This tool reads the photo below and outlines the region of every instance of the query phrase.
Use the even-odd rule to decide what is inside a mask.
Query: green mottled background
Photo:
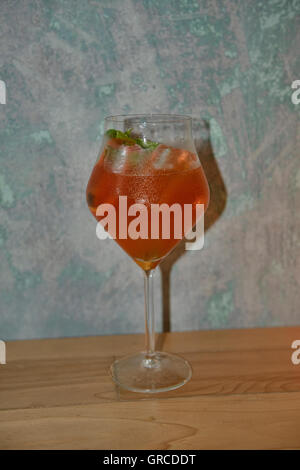
[[[172,266],[170,282],[171,304],[171,326],[173,330],[300,324],[300,233],[299,105],[291,104],[291,81],[300,79],[299,30],[300,1],[296,0],[97,0],[90,1],[67,0],[0,0],[0,79],[6,81],[7,104],[0,107],[0,338],[6,339],[138,332],[144,329],[142,278],[139,268],[111,241],[100,242],[95,236],[95,223],[85,204],[85,187],[99,148],[105,115],[117,113],[168,112],[203,116],[210,120],[215,164],[219,171],[218,185],[211,179],[212,188],[227,196],[226,204],[206,234],[204,251],[182,255]],[[161,271],[156,276],[157,327],[161,328],[162,305],[160,290]]]

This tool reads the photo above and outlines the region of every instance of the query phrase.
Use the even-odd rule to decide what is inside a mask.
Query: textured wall
[[[134,112],[166,112],[190,114],[210,118],[214,156],[206,156],[204,164],[209,175],[213,200],[208,217],[205,249],[199,252],[174,255],[162,268],[165,287],[164,302],[165,313],[171,312],[172,330],[299,324],[300,252],[300,229],[299,109],[291,101],[291,82],[300,78],[299,40],[300,0],[93,0],[89,1],[61,0],[1,0],[0,7],[0,79],[6,82],[8,102],[0,107],[0,338],[5,339],[117,333],[144,331],[142,277],[138,267],[111,241],[99,242],[95,235],[95,223],[86,206],[85,187],[98,150],[105,115]],[[157,324],[161,328],[162,300],[160,292],[161,271],[157,271]]]

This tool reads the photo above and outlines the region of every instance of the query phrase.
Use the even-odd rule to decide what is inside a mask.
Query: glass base
[[[180,387],[190,380],[192,373],[192,369],[188,362],[181,357],[163,352],[155,352],[153,356],[142,352],[131,356],[128,356],[114,362],[111,367],[111,371],[112,377],[116,384],[123,388],[134,392],[149,393],[157,393],[172,390]]]

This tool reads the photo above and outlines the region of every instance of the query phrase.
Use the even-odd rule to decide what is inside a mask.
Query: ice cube
[[[174,154],[175,159],[176,157],[176,164],[174,161],[174,164],[178,170],[191,170],[198,167],[200,164],[198,156],[196,154],[186,150],[181,149],[177,149],[176,155]]]
[[[161,143],[154,151],[152,155],[152,164],[155,169],[166,169],[179,171],[192,169],[199,166],[199,160],[196,154],[184,149],[179,148],[169,147]]]
[[[126,146],[122,145],[117,148],[114,148],[108,145],[105,149],[104,158],[104,167],[107,171],[114,172],[118,173],[123,171],[125,164],[126,164],[127,156]]]
[[[131,173],[137,171],[142,174],[143,170],[143,167],[145,167],[149,159],[150,153],[148,149],[143,149],[138,145],[121,145],[117,148],[113,148],[108,145],[105,150],[104,163],[105,168],[109,171],[119,173]]]
[[[171,149],[161,144],[155,149],[155,150],[152,155],[152,163],[154,168],[157,169],[161,169],[166,168],[167,161],[169,156],[171,152]]]

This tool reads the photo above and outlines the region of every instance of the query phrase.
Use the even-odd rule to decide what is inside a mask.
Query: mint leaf
[[[118,130],[112,129],[110,129],[106,131],[106,135],[109,137],[119,139],[123,141],[125,145],[131,145],[138,144],[141,148],[146,149],[154,150],[159,144],[159,143],[148,140],[144,141],[143,139],[137,138],[131,136],[132,129],[129,129],[124,132]]]
[[[137,138],[136,141],[136,143],[140,146],[145,149],[154,149],[160,144],[149,140],[146,140],[146,143],[144,140]]]
[[[133,145],[136,143],[134,139],[129,136],[131,130],[129,130],[124,133],[118,130],[112,129],[110,129],[106,131],[106,135],[112,138],[114,138],[119,139],[123,141],[125,145]]]
[[[133,129],[131,128],[124,132],[125,136],[126,134],[129,138],[130,136],[130,135]]]
[[[110,129],[106,131],[106,135],[110,137],[115,138],[117,133],[118,132],[114,129]]]

